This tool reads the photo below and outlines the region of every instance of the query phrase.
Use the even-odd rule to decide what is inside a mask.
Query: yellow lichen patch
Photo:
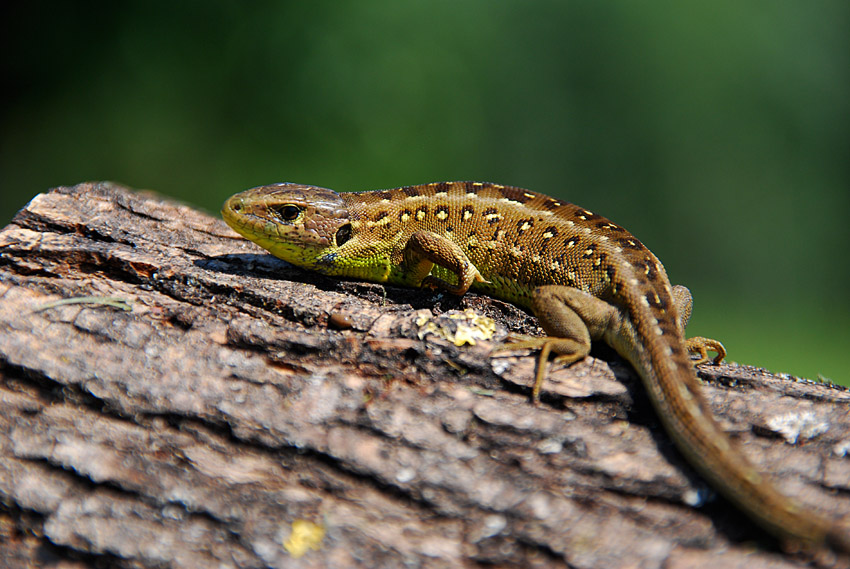
[[[323,527],[310,521],[301,519],[293,521],[290,536],[284,543],[284,547],[293,558],[298,558],[306,554],[309,549],[318,550],[325,533],[325,531]]]
[[[472,309],[467,309],[461,312],[452,311],[435,318],[423,314],[417,318],[415,323],[419,328],[418,337],[423,340],[427,335],[432,334],[452,342],[455,346],[474,345],[480,340],[488,340],[492,338],[496,330],[495,323],[492,319],[478,314]]]

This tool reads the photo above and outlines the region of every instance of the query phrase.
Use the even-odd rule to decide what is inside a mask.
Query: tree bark
[[[530,404],[534,354],[489,354],[509,331],[539,333],[534,318],[509,304],[470,293],[462,297],[326,278],[294,268],[235,235],[222,221],[187,207],[111,184],[89,183],[37,195],[0,234],[0,565],[11,567],[475,567],[797,567],[805,561],[787,555],[731,505],[713,494],[677,453],[658,422],[631,368],[604,346],[568,369],[552,364],[541,407]],[[733,363],[699,368],[709,405],[754,463],[810,507],[834,516],[850,510],[850,393],[846,388],[810,382]],[[59,299],[115,296],[132,309],[92,303],[49,305]],[[480,335],[474,345],[463,344],[461,333]]]

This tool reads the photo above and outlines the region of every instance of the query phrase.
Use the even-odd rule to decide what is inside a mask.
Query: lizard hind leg
[[[559,364],[569,364],[584,358],[589,351],[590,343],[585,344],[569,338],[548,337],[534,337],[510,335],[507,343],[494,349],[493,352],[527,349],[539,349],[540,351],[537,362],[534,385],[532,391],[532,400],[535,405],[539,404],[540,393],[545,376],[546,366],[550,354],[553,350],[557,355],[554,361]]]
[[[692,337],[685,340],[687,350],[691,354],[696,354],[699,358],[693,361],[694,366],[709,362],[708,351],[714,351],[717,355],[712,360],[714,364],[719,364],[725,358],[727,353],[725,348],[721,342],[710,338],[700,337]],[[677,323],[683,335],[692,313],[693,300],[690,291],[685,286],[677,285],[672,288],[673,297],[679,318]]]
[[[565,286],[549,285],[536,288],[532,296],[532,309],[548,336],[539,338],[525,337],[516,342],[501,347],[496,350],[531,349],[540,349],[532,394],[534,404],[539,403],[539,395],[545,376],[547,359],[550,353],[554,351],[557,355],[554,362],[562,364],[570,364],[583,358],[589,353],[591,345],[591,337],[601,337],[603,331],[609,324],[616,311],[612,306],[580,290]]]

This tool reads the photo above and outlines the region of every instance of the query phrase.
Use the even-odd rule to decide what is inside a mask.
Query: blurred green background
[[[690,333],[717,337],[726,343],[732,360],[813,378],[821,375],[846,384],[850,367],[850,260],[850,2],[677,2],[463,1],[402,2],[385,0],[285,2],[157,1],[142,2],[7,2],[0,8],[3,88],[0,130],[0,226],[37,193],[57,185],[104,179],[155,190],[215,213],[225,197],[251,186],[278,181],[310,183],[340,190],[362,190],[444,180],[469,179],[517,185],[571,200],[627,226],[663,260],[673,281],[689,285],[697,298]]]

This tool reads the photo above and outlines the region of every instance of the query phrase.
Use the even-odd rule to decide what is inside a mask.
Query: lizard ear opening
[[[350,223],[347,223],[339,228],[335,236],[336,247],[342,246],[345,243],[351,238],[352,234],[352,227]]]

